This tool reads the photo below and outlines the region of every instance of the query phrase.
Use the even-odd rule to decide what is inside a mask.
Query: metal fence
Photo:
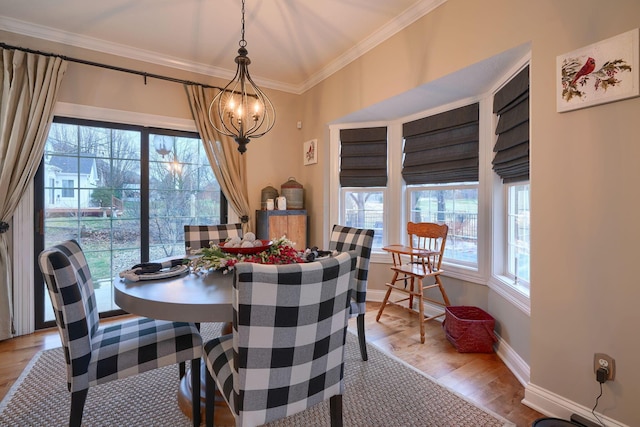
[[[443,223],[449,225],[449,230],[446,249],[447,256],[476,263],[477,261],[478,213],[470,213],[439,212],[427,213],[416,210],[411,212],[411,221],[416,222],[424,222]],[[383,211],[348,211],[346,214],[346,226],[371,229],[375,230],[374,247],[380,248],[383,244],[384,216]]]

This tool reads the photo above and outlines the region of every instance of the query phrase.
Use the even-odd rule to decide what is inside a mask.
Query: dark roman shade
[[[502,178],[503,183],[525,181],[529,179],[529,67],[527,66],[494,95],[493,112],[499,116],[498,122],[495,132],[498,137],[494,149],[495,155],[492,162],[494,171]]]
[[[341,187],[382,187],[387,185],[387,127],[376,127],[374,128],[348,129],[341,129],[340,134],[341,145],[340,182]]]
[[[478,182],[479,154],[479,103],[470,105],[413,121],[403,124],[403,136],[405,140],[402,176],[407,184],[428,184],[462,182]]]

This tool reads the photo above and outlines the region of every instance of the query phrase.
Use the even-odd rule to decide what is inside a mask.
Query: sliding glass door
[[[99,310],[102,316],[120,314],[113,301],[112,279],[120,272],[139,262],[168,257],[185,256],[183,225],[188,224],[218,224],[226,221],[226,204],[197,134],[116,124],[56,118],[50,130],[42,163],[36,177],[36,256],[44,249],[68,239],[77,239],[87,258],[92,275]],[[51,326],[54,316],[44,283],[39,279],[36,288],[36,328]],[[37,279],[42,276],[36,271]]]

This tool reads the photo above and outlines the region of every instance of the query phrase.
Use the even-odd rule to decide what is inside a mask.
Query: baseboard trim
[[[540,387],[534,384],[528,384],[525,388],[525,396],[521,403],[550,417],[555,417],[568,420],[573,414],[577,414],[587,419],[600,425],[600,422],[594,418],[590,408],[585,407]],[[598,417],[609,427],[631,427],[627,425],[614,420],[598,413]]]
[[[497,334],[499,340],[495,346],[497,355],[506,365],[523,387],[525,387],[529,384],[530,378],[530,368],[529,366],[509,344]]]
[[[525,387],[525,396],[521,403],[549,417],[554,417],[569,420],[572,414],[576,414],[594,422],[598,422],[593,416],[590,408],[585,407],[556,394],[530,383],[530,366],[498,335],[498,342],[495,347],[496,353],[518,380]],[[367,301],[379,302],[383,300],[386,290],[367,290]],[[631,427],[612,419],[598,413],[598,417],[609,427]],[[425,302],[425,314],[429,315],[436,314],[442,311],[441,307]],[[436,319],[442,321],[443,317]]]

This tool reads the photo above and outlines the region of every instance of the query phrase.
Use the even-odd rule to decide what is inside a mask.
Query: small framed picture
[[[318,140],[314,139],[309,141],[304,142],[303,147],[304,165],[309,165],[317,163],[317,141]]]
[[[556,65],[557,69],[557,112],[563,112],[624,99],[640,95],[638,66],[639,46],[638,41],[639,29],[632,30],[557,57]]]

